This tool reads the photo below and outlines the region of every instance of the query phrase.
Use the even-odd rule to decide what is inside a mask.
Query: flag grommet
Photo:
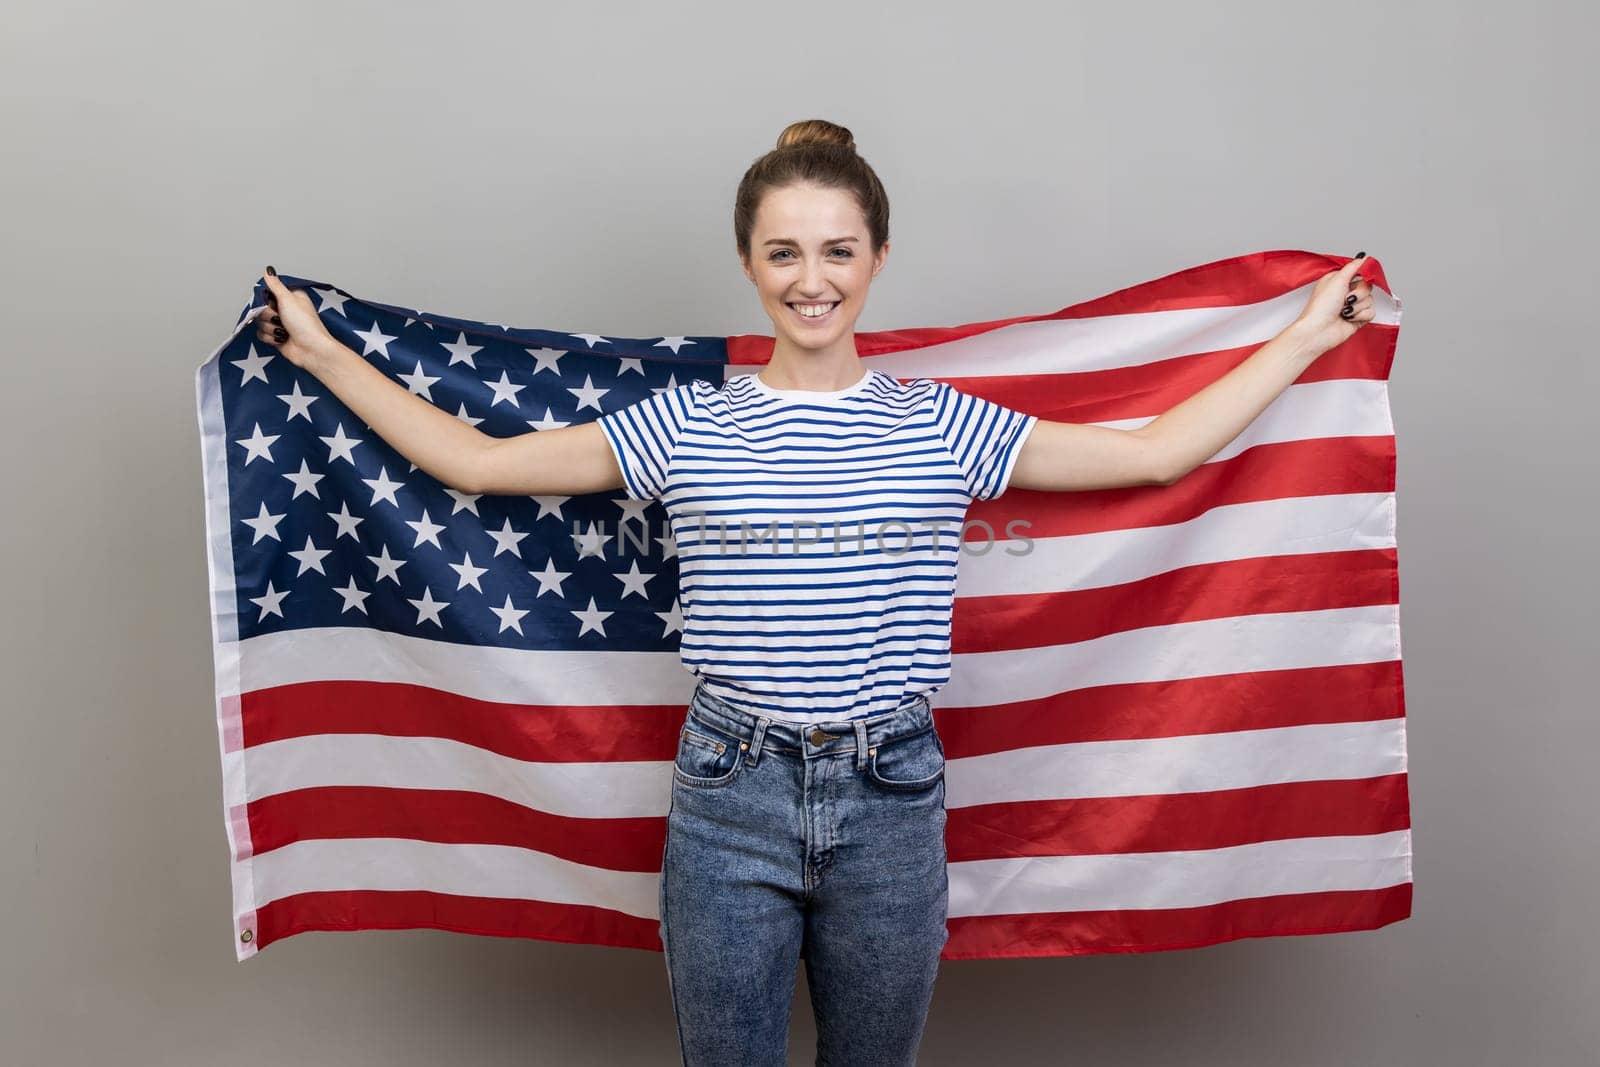
[[[240,935],[240,939],[242,943],[250,943],[253,939],[253,931],[246,929]]]

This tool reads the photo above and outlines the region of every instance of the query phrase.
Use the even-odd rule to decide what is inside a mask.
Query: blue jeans
[[[912,698],[890,713],[811,726],[783,723],[737,709],[699,687],[690,702],[676,757],[660,891],[660,927],[683,1062],[688,1067],[784,1065],[796,962],[803,958],[818,1031],[818,1065],[909,1065],[915,1062],[947,933],[944,756],[926,697]]]

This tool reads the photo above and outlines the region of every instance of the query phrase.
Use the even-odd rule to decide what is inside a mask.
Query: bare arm
[[[507,438],[495,438],[440,409],[398,384],[328,333],[305,292],[289,289],[270,272],[265,279],[274,299],[272,309],[257,320],[258,339],[276,346],[290,361],[310,372],[380,437],[425,472],[457,491],[495,495],[576,495],[622,488],[623,476],[600,426],[593,423],[528,432]]]
[[[346,346],[330,338],[309,367],[319,380],[384,440],[417,466],[448,486],[462,492],[495,495],[578,495],[622,488],[623,476],[601,428],[596,423],[532,431],[505,438],[490,436],[403,388]]]
[[[1076,490],[1172,484],[1225,447],[1320,356],[1374,317],[1368,284],[1355,273],[1362,261],[1358,258],[1320,280],[1300,317],[1235,368],[1143,426],[1133,430],[1040,420],[1024,443],[1008,486],[1044,490]],[[1350,316],[1340,315],[1347,285],[1356,296]]]

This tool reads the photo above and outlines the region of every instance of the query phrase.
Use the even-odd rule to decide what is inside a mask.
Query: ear
[[[890,243],[887,239],[876,255],[872,274],[874,278],[882,269],[888,256]]]

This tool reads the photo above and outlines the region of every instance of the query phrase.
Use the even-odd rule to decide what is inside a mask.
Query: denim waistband
[[[809,759],[853,751],[858,767],[864,766],[871,748],[883,742],[933,729],[930,700],[924,695],[912,696],[894,710],[860,718],[800,723],[783,721],[743,710],[706,691],[703,682],[697,684],[689,704],[688,717],[748,743],[747,760],[753,765],[763,751],[797,754]]]

